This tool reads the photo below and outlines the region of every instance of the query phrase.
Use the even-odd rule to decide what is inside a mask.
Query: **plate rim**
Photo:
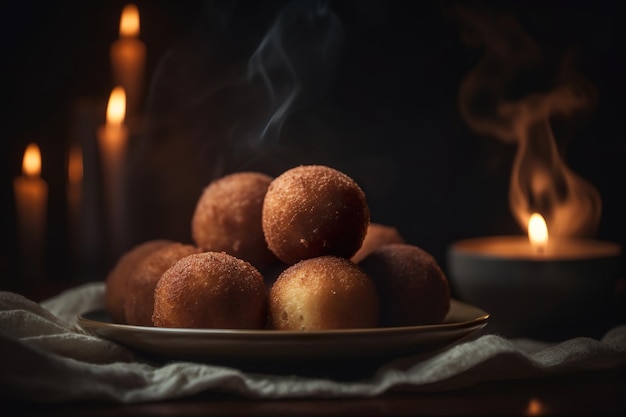
[[[408,326],[396,326],[365,328],[335,329],[310,331],[296,330],[256,329],[230,329],[208,328],[173,328],[133,325],[101,321],[86,317],[91,314],[106,312],[104,308],[89,310],[77,315],[77,323],[82,329],[92,331],[99,329],[108,329],[129,332],[137,332],[168,335],[183,335],[189,337],[203,336],[210,337],[222,336],[226,337],[290,339],[295,337],[305,339],[345,336],[351,336],[356,337],[365,336],[369,337],[374,336],[397,335],[407,333],[424,333],[457,330],[486,325],[491,315],[481,308],[455,299],[451,299],[450,311],[454,307],[460,308],[464,307],[478,310],[479,315],[469,320],[424,325]]]

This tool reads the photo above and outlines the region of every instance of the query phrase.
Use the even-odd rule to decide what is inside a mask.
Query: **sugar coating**
[[[323,165],[308,165],[296,167],[286,171],[272,181],[265,196],[262,213],[262,225],[266,241],[271,251],[284,263],[293,264],[301,260],[328,255],[350,258],[361,246],[369,225],[370,213],[365,194],[354,180],[338,170]]]
[[[197,203],[191,222],[192,237],[197,246],[206,251],[225,252],[251,263],[262,271],[278,261],[267,245],[262,228],[261,216],[264,197],[273,178],[267,175],[256,172],[237,172],[220,178],[210,183],[203,191]]]
[[[147,256],[155,250],[162,247],[176,242],[165,239],[146,240],[130,249],[121,256],[108,274],[105,280],[105,304],[107,312],[115,323],[125,323],[125,319],[124,306],[127,293],[127,283],[132,276],[137,265]]]
[[[152,326],[152,316],[154,304],[154,291],[157,284],[163,273],[178,260],[192,254],[200,252],[198,248],[191,245],[174,242],[165,245],[153,251],[139,262],[128,280],[124,305],[125,322],[128,324],[146,326]]]
[[[199,328],[264,329],[267,319],[267,291],[261,273],[249,263],[223,252],[204,252],[183,258],[170,267],[162,276],[155,289],[155,301],[152,319],[155,326],[164,327]]]
[[[270,321],[273,328],[281,330],[298,330],[303,331],[358,328],[372,328],[378,325],[379,312],[378,297],[373,282],[357,265],[346,259],[332,256],[324,256],[301,261],[284,270],[270,289],[269,300]]]

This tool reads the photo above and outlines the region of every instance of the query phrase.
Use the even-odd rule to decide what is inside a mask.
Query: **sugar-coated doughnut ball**
[[[269,247],[282,262],[289,264],[293,264],[301,260],[328,255],[350,258],[360,248],[366,233],[370,218],[370,214],[365,194],[355,181],[347,175],[335,169],[320,165],[307,165],[293,168],[284,172],[272,181],[265,197],[262,213],[262,227]]]
[[[407,244],[388,244],[380,247],[372,252],[359,264],[372,279],[377,287],[380,299],[381,319],[381,326],[409,326],[441,323],[448,312],[450,305],[450,292],[448,280],[432,255],[419,247]]]
[[[384,245],[394,243],[405,243],[404,239],[395,227],[385,225],[377,223],[370,223],[368,229],[361,247],[352,257],[351,260],[356,263],[361,261],[370,253],[374,250]]]
[[[175,242],[163,246],[153,251],[141,260],[134,269],[132,276],[128,279],[127,288],[127,293],[124,304],[125,322],[132,325],[152,326],[152,316],[154,304],[154,291],[157,283],[165,271],[177,261],[182,258],[199,252],[198,248],[192,245]]]
[[[322,256],[301,261],[284,270],[270,289],[269,298],[269,306],[271,327],[280,330],[314,331],[319,330],[360,328],[370,328],[378,326],[379,318],[379,302],[374,284],[362,269],[348,259],[332,256]]]
[[[225,252],[249,262],[262,271],[277,261],[275,255],[269,250],[263,233],[261,220],[263,201],[268,188],[273,178],[267,175],[256,172],[237,172],[220,178],[210,183],[203,191],[196,205],[191,224],[193,241],[204,251]]]
[[[125,323],[124,305],[127,292],[127,283],[136,267],[144,258],[155,250],[159,248],[175,242],[165,239],[156,239],[147,241],[137,245],[123,254],[108,274],[105,280],[105,304],[106,310],[114,323]]]
[[[156,287],[154,295],[155,301],[152,320],[155,326],[175,328],[263,329],[267,321],[267,290],[260,272],[250,263],[223,252],[204,252],[186,257],[178,261],[163,274]]]

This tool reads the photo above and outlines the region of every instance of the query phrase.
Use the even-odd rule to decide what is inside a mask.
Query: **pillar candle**
[[[37,280],[41,278],[43,269],[46,228],[46,220],[48,189],[48,185],[40,176],[42,166],[40,149],[36,144],[32,143],[27,146],[24,154],[22,166],[22,175],[14,179],[14,186],[19,232],[21,253],[24,273],[29,280]]]
[[[126,153],[128,137],[128,130],[124,122],[126,106],[126,96],[123,87],[117,86],[112,90],[106,112],[106,123],[98,129],[98,141],[101,160],[105,204],[107,208],[107,226],[110,233],[111,255],[116,258],[123,250],[125,243],[125,188]]]

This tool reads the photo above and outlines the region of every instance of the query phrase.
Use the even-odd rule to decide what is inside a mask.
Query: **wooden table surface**
[[[59,404],[12,403],[5,406],[3,410],[13,409],[21,415],[44,416],[109,416],[194,416],[199,415],[222,416],[360,416],[507,416],[550,415],[626,416],[626,371],[611,370],[600,372],[586,373],[550,378],[493,382],[483,383],[471,387],[443,392],[394,392],[372,398],[336,399],[292,399],[266,400],[250,399],[213,393],[207,393],[176,400],[125,405],[92,402]]]

